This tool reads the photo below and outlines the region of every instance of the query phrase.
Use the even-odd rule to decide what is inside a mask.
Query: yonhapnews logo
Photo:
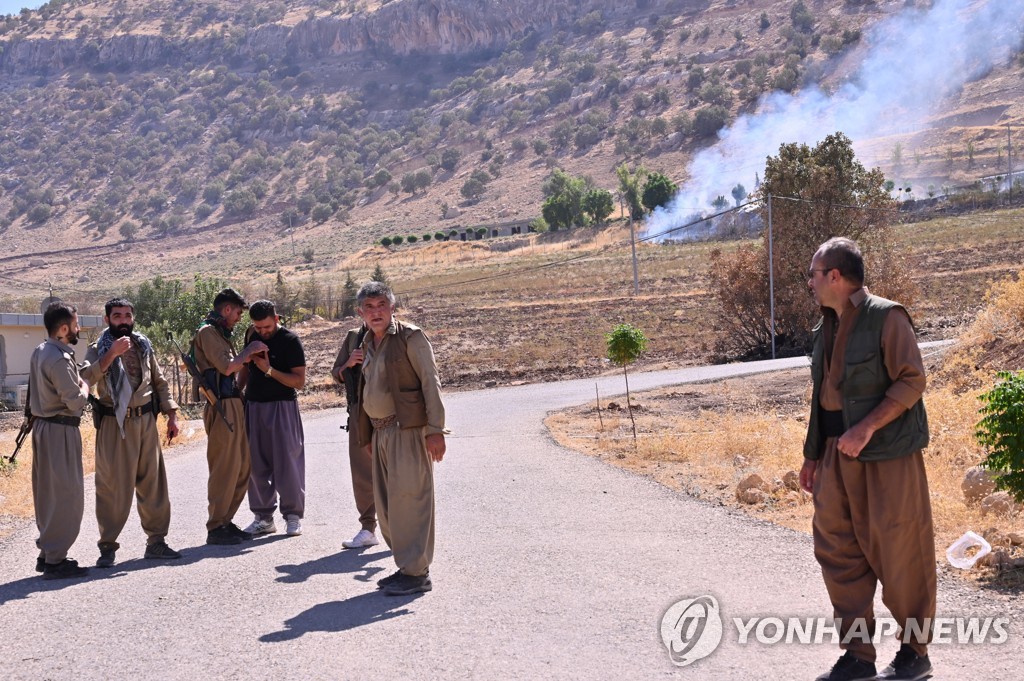
[[[692,599],[678,601],[668,608],[662,618],[661,625],[661,638],[668,651],[670,659],[674,665],[684,667],[711,654],[721,642],[723,631],[722,621],[717,600],[713,597],[705,595]]]

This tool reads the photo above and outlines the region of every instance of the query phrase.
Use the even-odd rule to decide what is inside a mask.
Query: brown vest
[[[374,360],[385,362],[387,380],[389,391],[394,401],[398,425],[403,429],[422,427],[428,424],[427,412],[420,379],[408,358],[407,341],[414,334],[423,332],[417,327],[395,320],[397,332],[384,347],[383,356]],[[358,391],[359,398],[359,426],[358,430],[360,445],[370,444],[374,427],[362,406],[365,379],[361,374]]]

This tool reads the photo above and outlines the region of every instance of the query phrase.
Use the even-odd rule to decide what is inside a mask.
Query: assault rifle
[[[214,407],[217,414],[223,419],[225,424],[229,431],[233,433],[233,426],[227,416],[223,405],[217,396],[216,392],[202,372],[200,372],[195,362],[189,354],[184,352],[174,338],[172,332],[167,332],[167,340],[173,344],[186,368],[189,374],[197,381],[200,392],[207,401]]]
[[[15,463],[18,454],[33,427],[35,418],[31,413],[26,404],[25,418],[15,439],[15,448],[13,453],[6,459],[10,463]]]

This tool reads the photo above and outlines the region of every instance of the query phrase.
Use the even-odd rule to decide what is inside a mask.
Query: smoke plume
[[[781,144],[794,142],[812,144],[839,130],[856,142],[887,134],[920,128],[944,97],[957,93],[964,84],[983,76],[995,66],[1004,63],[1020,50],[1024,25],[1024,0],[936,0],[929,9],[906,9],[870,28],[863,37],[865,57],[853,76],[831,95],[812,85],[793,94],[774,92],[761,97],[755,113],[740,116],[731,127],[719,131],[719,142],[697,154],[688,167],[687,182],[667,206],[657,209],[648,219],[644,228],[652,235],[686,224],[696,214],[707,214],[716,196],[727,197],[738,183],[753,192],[756,174],[763,174],[766,157],[776,155]],[[672,237],[686,237],[677,232]]]

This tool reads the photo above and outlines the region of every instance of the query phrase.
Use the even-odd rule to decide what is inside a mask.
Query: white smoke
[[[688,169],[689,180],[666,207],[659,208],[647,219],[644,230],[653,235],[691,222],[695,214],[706,214],[716,196],[730,197],[731,190],[740,182],[749,192],[754,190],[755,173],[762,174],[767,156],[775,156],[783,143],[814,143],[839,130],[856,142],[890,132],[919,128],[943,97],[958,91],[964,84],[978,78],[1020,50],[1024,25],[1024,0],[937,0],[930,9],[908,9],[873,26],[864,37],[867,55],[852,78],[831,95],[814,86],[793,94],[774,92],[761,97],[756,113],[740,116],[732,126],[719,132],[719,142],[697,154]],[[674,238],[687,236],[676,232]]]

